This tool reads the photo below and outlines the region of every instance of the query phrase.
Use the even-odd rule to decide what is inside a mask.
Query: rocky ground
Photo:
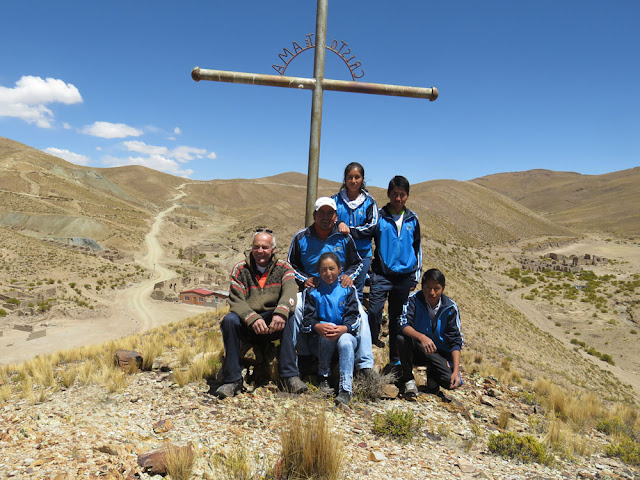
[[[100,478],[161,479],[137,465],[140,455],[158,448],[167,442],[180,446],[190,444],[199,452],[192,478],[227,478],[216,461],[243,447],[254,457],[256,470],[274,465],[280,454],[280,432],[294,414],[301,413],[310,416],[325,411],[344,448],[344,479],[470,479],[474,478],[495,479],[640,479],[640,470],[603,455],[600,448],[607,443],[605,436],[594,431],[585,435],[596,454],[571,460],[556,457],[555,465],[549,467],[534,463],[524,464],[492,455],[487,448],[488,434],[498,431],[497,420],[500,410],[511,412],[508,431],[537,435],[534,427],[545,419],[540,407],[527,405],[518,401],[519,389],[502,387],[493,380],[471,375],[462,389],[447,394],[452,402],[444,402],[436,396],[423,394],[414,403],[401,399],[351,403],[351,408],[336,408],[331,401],[313,393],[298,396],[282,393],[273,385],[250,390],[231,399],[219,400],[209,395],[205,381],[180,387],[172,381],[172,373],[155,370],[131,375],[127,386],[119,393],[110,393],[102,386],[73,386],[51,394],[44,403],[32,405],[23,401],[0,404],[0,478],[35,479]],[[405,444],[372,433],[373,417],[391,408],[412,412],[422,423],[417,437]]]

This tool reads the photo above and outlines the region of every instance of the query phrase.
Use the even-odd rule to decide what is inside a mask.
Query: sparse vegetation
[[[288,421],[281,434],[282,456],[280,475],[288,479],[317,479],[336,480],[340,477],[343,467],[344,458],[342,440],[337,434],[332,431],[324,411],[317,415],[307,413],[306,418],[296,415]]]
[[[413,439],[420,427],[421,421],[415,418],[412,411],[403,411],[398,408],[393,408],[388,410],[383,414],[376,414],[374,417],[373,433],[382,436],[387,436],[402,442],[407,443]]]
[[[543,444],[530,435],[520,436],[511,432],[495,434],[489,435],[488,446],[489,450],[493,453],[508,458],[513,458],[525,463],[531,462],[535,462],[547,465],[552,464],[553,458],[548,453]]]

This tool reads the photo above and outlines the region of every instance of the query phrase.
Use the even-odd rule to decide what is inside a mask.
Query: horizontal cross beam
[[[192,71],[192,78],[196,81],[204,80],[221,82],[271,86],[299,89],[313,90],[316,85],[316,79],[240,72],[205,69],[196,66]],[[321,80],[323,90],[349,92],[374,94],[392,96],[422,98],[432,101],[436,100],[439,94],[437,88],[433,87],[426,88],[372,83],[326,79]]]

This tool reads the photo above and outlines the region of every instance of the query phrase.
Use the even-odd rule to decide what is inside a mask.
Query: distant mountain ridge
[[[640,166],[631,169],[599,175],[584,175],[572,172],[558,172],[546,170],[535,170],[489,175],[471,181],[510,198],[556,223],[581,230],[606,232],[626,236],[640,236]]]
[[[3,199],[4,215],[0,215],[0,224],[26,230],[36,236],[57,236],[62,230],[68,236],[72,223],[82,224],[86,231],[93,223],[78,222],[78,217],[95,222],[96,242],[133,251],[139,246],[153,216],[171,205],[175,197],[180,207],[175,212],[209,219],[213,213],[229,217],[229,238],[234,238],[235,232],[246,232],[258,226],[269,226],[282,232],[281,236],[289,237],[304,226],[304,211],[306,176],[293,171],[263,178],[199,181],[177,177],[140,166],[101,168],[77,166],[51,155],[10,140],[0,138],[0,194]],[[640,204],[640,168],[598,176],[588,176],[572,173],[539,170],[491,175],[468,182],[437,180],[412,185],[408,206],[420,215],[425,237],[440,241],[471,245],[494,244],[545,236],[576,236],[574,228],[610,231],[616,233],[640,232],[635,205]],[[341,183],[320,179],[318,195],[329,195],[339,190]],[[385,189],[371,187],[370,191],[381,207],[387,202]],[[50,225],[38,231],[33,226],[48,220]]]

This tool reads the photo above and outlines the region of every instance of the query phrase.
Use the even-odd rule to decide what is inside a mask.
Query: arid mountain
[[[546,170],[533,170],[521,172],[502,173],[479,178],[472,181],[504,195],[516,201],[556,223],[585,231],[593,231],[608,232],[624,236],[636,236],[640,234],[640,167],[601,175],[583,175],[571,172],[557,172]]]

